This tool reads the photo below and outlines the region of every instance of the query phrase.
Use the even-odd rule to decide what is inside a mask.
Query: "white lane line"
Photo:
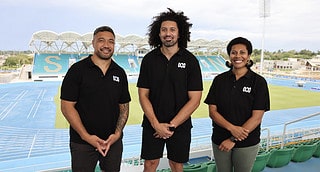
[[[34,118],[39,108],[42,101],[40,100],[37,105],[36,109],[33,115],[33,119]]]
[[[14,100],[17,100],[15,101],[20,100],[28,93],[28,90],[25,90],[21,92]]]
[[[38,101],[35,101],[31,109],[28,114],[27,119],[29,118],[37,102]]]
[[[13,102],[9,102],[11,103],[7,106],[6,107],[0,114],[0,118],[7,110],[8,109],[12,106]]]
[[[0,100],[4,99],[4,96],[5,98],[8,94],[7,92],[6,94],[2,94],[4,95],[0,97]]]
[[[37,99],[41,99],[40,98],[42,94],[43,90],[40,90],[39,95],[38,93]]]
[[[43,93],[41,97],[41,99],[43,99],[47,91],[47,89],[44,89]]]
[[[36,137],[37,134],[35,134],[33,138],[33,139],[30,149],[29,148],[28,158],[30,158],[31,153],[35,143]]]
[[[7,113],[2,116],[1,120],[3,120],[11,111],[16,105],[18,102],[15,102],[7,112]]]

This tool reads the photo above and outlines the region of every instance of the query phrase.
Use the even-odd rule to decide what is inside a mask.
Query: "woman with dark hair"
[[[260,126],[264,113],[270,109],[269,91],[266,80],[261,76],[251,70],[250,68],[253,64],[253,62],[250,58],[252,51],[252,45],[250,41],[245,38],[237,37],[229,42],[227,46],[227,52],[231,61],[226,63],[230,70],[216,76],[213,81],[208,94],[204,102],[209,105],[209,115],[213,122],[212,146],[217,169],[220,172],[251,172],[255,159],[259,149],[260,137]]]
[[[144,159],[144,172],[155,172],[159,164],[160,159],[163,155],[164,147],[166,145],[167,155],[172,172],[183,172],[183,164],[189,160],[189,154],[191,139],[191,130],[192,126],[191,119],[192,114],[200,104],[203,86],[202,85],[202,78],[199,63],[195,56],[187,50],[187,42],[190,41],[190,33],[189,28],[193,25],[188,22],[189,18],[184,15],[183,12],[176,12],[171,9],[167,9],[170,10],[154,17],[154,21],[149,25],[149,43],[154,49],[143,57],[141,68],[137,84],[139,95],[139,100],[144,113],[142,125],[143,129],[142,136],[142,141],[141,158]]]

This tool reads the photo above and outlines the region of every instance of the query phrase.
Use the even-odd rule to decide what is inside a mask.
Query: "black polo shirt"
[[[90,56],[72,65],[68,71],[62,83],[61,92],[61,99],[69,101],[75,101],[76,103],[75,107],[79,114],[82,122],[89,134],[94,134],[103,139],[107,139],[109,135],[115,132],[115,128],[119,117],[119,104],[128,103],[131,99],[129,94],[127,77],[125,71],[112,60],[105,76],[98,66],[93,63]],[[85,143],[80,137],[77,132],[70,126],[70,140],[79,143]]]
[[[210,105],[211,104],[216,105],[218,111],[225,119],[233,124],[238,126],[242,126],[252,115],[252,110],[261,110],[268,111],[270,108],[269,92],[266,80],[261,76],[254,72],[250,70],[242,77],[236,81],[235,76],[230,70],[215,77],[213,81],[208,94],[205,100],[205,103]],[[240,142],[236,142],[235,147],[242,147],[251,146],[260,143],[260,124],[249,134],[248,138]],[[220,145],[222,141],[230,137],[231,137],[231,133],[227,130],[214,123],[213,124],[214,129],[213,138],[213,142],[218,145]]]
[[[195,56],[187,50],[181,47],[178,52],[169,60],[161,53],[160,48],[156,48],[145,56],[142,61],[138,80],[137,87],[150,89],[149,98],[150,100],[157,118],[160,123],[169,123],[186,103],[189,100],[188,95],[188,91],[202,91],[203,89],[201,72],[199,63]],[[149,121],[144,115],[142,126],[147,127],[152,127]],[[189,118],[185,123],[181,125],[188,128],[192,128],[191,119]]]

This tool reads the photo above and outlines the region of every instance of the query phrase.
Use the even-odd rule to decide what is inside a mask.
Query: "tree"
[[[17,55],[9,56],[6,60],[3,65],[4,67],[15,68],[21,67],[24,64],[32,64],[33,57],[26,54],[21,54]]]

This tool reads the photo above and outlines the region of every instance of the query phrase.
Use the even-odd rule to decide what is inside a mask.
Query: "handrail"
[[[269,149],[270,141],[270,129],[268,128],[262,128],[261,131],[262,132],[266,130],[267,132],[267,142],[266,151],[270,150]]]
[[[298,119],[290,121],[285,123],[284,126],[283,133],[281,139],[281,148],[285,147],[284,146],[284,139],[286,131],[286,129],[287,125],[301,121],[305,119],[306,119],[316,116],[320,115],[320,112],[318,112],[313,114],[312,114]]]

